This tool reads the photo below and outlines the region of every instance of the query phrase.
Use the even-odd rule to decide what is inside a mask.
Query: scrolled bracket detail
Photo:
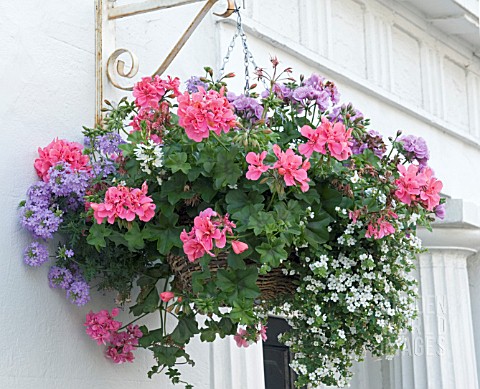
[[[119,89],[129,91],[133,90],[133,86],[124,86],[117,81],[121,78],[126,78],[131,79],[137,75],[139,68],[139,62],[137,56],[129,50],[121,48],[114,51],[110,56],[107,62],[107,76],[112,85]],[[130,64],[130,68],[126,73],[126,63],[122,59],[118,58],[124,54],[127,54],[130,58],[131,66]]]

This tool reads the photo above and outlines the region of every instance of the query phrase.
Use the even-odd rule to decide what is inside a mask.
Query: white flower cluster
[[[374,355],[393,355],[402,343],[404,331],[416,316],[416,282],[410,273],[413,268],[414,254],[420,250],[420,240],[413,234],[397,228],[394,238],[375,240],[370,247],[363,244],[363,222],[354,223],[345,217],[337,221],[335,229],[344,232],[325,251],[322,247],[316,250],[309,246],[297,251],[300,259],[295,273],[301,277],[294,299],[274,309],[275,313],[285,315],[288,323],[295,331],[280,335],[279,340],[291,348],[294,358],[291,366],[303,380],[313,388],[323,385],[342,386],[347,385],[351,375],[348,367],[352,360],[361,359],[366,349]],[[348,211],[337,206],[336,212],[345,215]],[[367,339],[358,337],[359,333],[365,334],[367,330]],[[283,272],[291,275],[291,267]]]
[[[162,180],[161,176],[164,172],[160,169],[164,166],[163,161],[164,154],[162,145],[156,143],[149,139],[146,144],[139,144],[135,147],[134,152],[136,159],[140,164],[141,170],[150,176],[153,172],[156,175],[157,181],[161,186]]]

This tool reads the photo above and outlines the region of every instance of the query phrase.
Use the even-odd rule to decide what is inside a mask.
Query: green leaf
[[[260,254],[260,259],[262,264],[266,264],[272,267],[278,267],[282,260],[287,260],[288,254],[284,249],[283,243],[278,240],[276,240],[271,243],[264,242],[260,246],[256,247],[256,251]]]
[[[152,331],[148,331],[148,329],[144,326],[140,327],[140,328],[144,334],[139,340],[139,345],[146,348],[155,343],[159,343],[163,342],[164,337],[163,334],[163,330],[160,328]]]
[[[211,201],[215,196],[218,192],[218,191],[214,189],[213,184],[211,179],[204,178],[200,178],[196,180],[192,186],[193,191],[196,193],[200,194],[201,197],[205,202],[210,203]]]
[[[145,245],[144,239],[138,223],[134,222],[133,222],[131,227],[128,232],[124,235],[125,239],[126,240],[128,245],[128,249],[131,251],[137,251],[142,249],[146,246]]]
[[[177,227],[172,228],[164,229],[158,229],[159,235],[157,242],[157,249],[160,254],[166,255],[170,252],[173,247],[181,247],[182,245],[180,238],[181,229]]]
[[[264,208],[264,196],[255,191],[251,191],[247,194],[240,190],[235,190],[227,193],[226,198],[228,212],[229,212],[234,220],[238,221],[237,228],[239,232],[245,231],[251,215],[255,215]]]
[[[178,347],[160,346],[154,346],[149,349],[151,349],[157,362],[161,366],[174,366],[177,360],[177,355],[178,351],[182,351]]]
[[[320,191],[320,194],[322,202],[322,207],[328,212],[333,215],[336,215],[335,207],[339,206],[342,201],[342,194],[338,191],[330,187],[326,184],[323,184]]]
[[[229,302],[232,302],[238,299],[255,299],[260,293],[259,289],[256,283],[258,276],[257,268],[252,266],[244,270],[220,269],[217,272],[216,286],[226,295]]]
[[[215,166],[213,170],[213,176],[215,179],[215,188],[219,189],[228,185],[235,185],[238,179],[243,173],[241,169],[239,164],[235,160],[238,153],[238,149],[232,146],[229,151],[221,149],[216,155],[216,161]]]
[[[252,252],[251,251],[250,249],[240,254],[236,254],[232,251],[229,252],[227,259],[228,266],[232,268],[233,269],[240,269],[242,270],[246,268],[246,265],[244,260],[242,260],[248,256],[248,252]]]
[[[192,290],[194,294],[198,294],[204,290],[204,281],[209,279],[211,275],[210,274],[209,272],[204,272],[198,271],[192,273]]]
[[[246,325],[254,323],[256,319],[257,320],[255,316],[252,312],[251,304],[247,302],[243,301],[234,301],[232,309],[229,314],[230,318],[234,321]]]
[[[172,173],[177,173],[175,172],[181,171],[186,174],[188,173],[191,168],[190,164],[186,162],[188,157],[186,153],[180,152],[176,152],[168,155],[168,156],[165,160],[165,166],[171,169]]]
[[[102,247],[106,247],[106,243],[105,238],[112,234],[112,230],[108,229],[104,224],[100,224],[94,223],[92,227],[90,227],[89,234],[87,238],[87,243],[95,247],[99,252]]]
[[[176,344],[183,345],[187,343],[189,339],[200,332],[198,328],[198,324],[196,320],[194,315],[188,315],[180,318],[178,324],[174,330],[171,334],[171,338]]]
[[[255,235],[259,235],[268,229],[267,227],[276,225],[276,222],[273,216],[272,212],[258,212],[250,216],[248,223],[248,228],[253,230]]]
[[[161,186],[161,191],[163,196],[166,196],[170,204],[175,205],[180,199],[188,199],[194,196],[194,191],[188,191],[186,192],[182,190],[187,184],[187,177],[182,173],[178,172],[173,175],[170,179],[164,182]]]

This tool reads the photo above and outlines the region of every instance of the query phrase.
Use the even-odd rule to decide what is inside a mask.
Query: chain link
[[[253,67],[255,71],[258,67],[251,52],[248,47],[247,41],[247,37],[244,31],[240,11],[240,10],[235,1],[235,13],[237,14],[236,31],[228,47],[226,56],[223,59],[222,66],[219,71],[219,79],[224,75],[225,67],[229,61],[230,57],[235,45],[236,39],[240,36],[242,42],[244,58],[244,64],[245,82],[244,91],[245,95],[249,95],[250,85],[250,70],[249,72],[250,63]],[[266,87],[265,79],[264,81],[262,77],[262,81]]]

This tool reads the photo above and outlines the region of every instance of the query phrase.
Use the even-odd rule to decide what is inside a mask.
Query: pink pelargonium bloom
[[[152,77],[145,77],[134,86],[133,91],[133,95],[135,98],[136,105],[142,110],[158,110],[160,100],[164,97],[167,92],[171,91],[174,97],[181,95],[178,89],[181,81],[177,78],[172,79],[170,76],[165,80],[157,76]]]
[[[267,327],[262,324],[260,324],[259,334],[263,342],[264,340],[264,343],[267,339],[267,335],[266,333],[267,331]]]
[[[238,347],[243,347],[245,348],[249,347],[249,342],[246,338],[247,333],[246,329],[239,328],[236,335],[234,335],[234,339]]]
[[[443,187],[443,183],[439,180],[433,176],[433,170],[427,166],[422,172],[422,174],[426,181],[425,185],[421,188],[419,196],[427,210],[433,211],[436,206],[440,204],[440,197],[439,193]]]
[[[90,171],[92,166],[88,165],[90,161],[88,156],[83,154],[83,146],[76,142],[70,142],[66,140],[60,140],[57,138],[44,148],[38,148],[39,158],[35,159],[34,166],[37,174],[43,181],[48,182],[49,180],[49,176],[48,172],[51,167],[61,162],[65,162],[74,171]]]
[[[415,201],[420,193],[421,187],[426,184],[427,178],[423,173],[419,173],[419,166],[412,164],[405,168],[405,166],[401,164],[398,164],[397,168],[401,176],[400,178],[395,181],[397,188],[395,192],[395,196],[402,202],[408,205]]]
[[[309,158],[314,151],[326,154],[328,150],[333,157],[340,161],[346,160],[352,155],[352,151],[350,147],[352,145],[351,138],[352,129],[346,129],[343,123],[339,122],[333,124],[323,117],[322,122],[314,131],[310,126],[306,125],[301,128],[301,133],[304,137],[308,138],[308,142],[299,146],[299,152]]]
[[[202,212],[208,211],[208,213],[201,214],[194,219],[194,225],[195,235],[197,239],[203,246],[209,255],[214,255],[209,252],[213,249],[213,239],[217,247],[222,248],[225,246],[226,240],[220,229],[218,229],[218,224],[214,224],[209,216],[204,216],[210,214],[215,211],[208,209]]]
[[[283,176],[286,186],[294,186],[299,182],[302,192],[308,191],[309,187],[308,183],[310,180],[307,175],[307,171],[310,167],[310,163],[306,160],[302,162],[302,156],[296,155],[292,149],[288,149],[284,153],[276,143],[273,147],[274,152],[278,159],[273,168],[277,169],[278,173]]]
[[[139,82],[134,85],[133,91],[133,95],[135,98],[135,103],[139,108],[144,109],[154,109],[158,108],[158,104],[161,99],[165,94],[165,89],[160,81],[158,76],[153,77],[146,77],[142,78]]]
[[[119,310],[115,307],[110,314],[108,310],[102,310],[97,313],[89,312],[86,317],[86,321],[83,325],[87,327],[86,330],[87,335],[97,342],[98,345],[105,344],[111,340],[112,334],[118,331],[122,325],[122,323],[113,319],[115,317],[119,314]]]
[[[374,237],[374,239],[380,239],[391,234],[395,233],[395,229],[391,223],[386,220],[382,217],[375,222],[370,223],[365,234],[366,238]]]
[[[264,171],[265,173],[270,168],[262,163],[267,155],[267,151],[263,151],[262,153],[258,154],[253,152],[249,152],[246,157],[247,164],[249,162],[248,171],[246,174],[246,178],[250,180],[258,180]]]
[[[229,220],[229,215],[222,216],[217,214],[213,209],[207,208],[198,215],[194,220],[194,225],[191,231],[187,233],[184,229],[180,235],[183,245],[183,249],[190,262],[202,257],[206,253],[213,257],[212,249],[214,248],[214,243],[217,248],[224,248],[226,244],[227,235],[233,235],[233,229],[237,226]]]
[[[179,125],[184,128],[188,137],[194,141],[199,142],[203,139],[208,138],[211,130],[220,135],[222,131],[226,133],[237,125],[232,106],[224,95],[224,87],[219,92],[212,90],[207,91],[199,86],[197,92],[190,94],[187,92],[177,97],[178,103],[178,107]]]
[[[173,292],[169,291],[164,292],[160,293],[160,299],[164,302],[166,303],[171,300],[175,296]]]
[[[103,203],[90,203],[90,207],[94,210],[94,216],[98,224],[101,224],[106,217],[108,223],[113,224],[117,217],[124,220],[133,221],[137,215],[141,221],[147,222],[152,219],[155,213],[156,206],[151,197],[147,196],[148,187],[145,182],[140,189],[136,188],[132,189],[124,186],[111,187],[107,189]]]
[[[351,222],[356,223],[358,219],[361,214],[361,212],[360,210],[357,210],[353,211],[349,211],[349,218],[353,221]]]
[[[195,234],[194,230],[188,233],[184,230],[180,233],[180,238],[183,243],[183,249],[185,254],[186,254],[189,261],[193,262],[197,259],[203,257],[206,251],[202,243],[197,240]]]
[[[234,241],[231,241],[232,248],[235,254],[240,254],[248,249],[249,246],[247,244],[237,240],[232,240]]]
[[[126,331],[113,333],[111,338],[109,347],[107,349],[106,353],[106,357],[112,359],[114,363],[119,364],[126,362],[133,362],[134,358],[133,351],[139,345],[139,340],[143,335],[142,331],[139,329],[138,325],[134,325],[131,324],[127,326]]]
[[[141,189],[136,188],[130,191],[130,202],[132,211],[138,216],[141,221],[147,222],[154,217],[156,205],[153,203],[153,199],[147,195],[148,189],[146,182],[144,182]]]

